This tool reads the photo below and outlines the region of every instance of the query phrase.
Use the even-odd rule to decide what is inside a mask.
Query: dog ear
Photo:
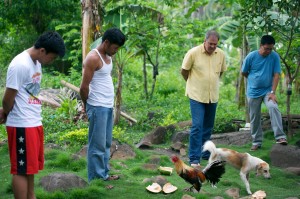
[[[256,176],[259,176],[261,173],[261,169],[264,167],[260,164],[256,165]]]

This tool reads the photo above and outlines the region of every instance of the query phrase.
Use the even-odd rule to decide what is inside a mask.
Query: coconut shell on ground
[[[147,190],[153,193],[158,193],[162,191],[162,190],[161,186],[157,183],[153,183],[152,185],[148,185],[146,188]]]
[[[167,194],[170,193],[175,192],[177,189],[177,187],[172,185],[171,183],[166,183],[163,187],[163,192]]]
[[[164,167],[160,166],[158,169],[161,174],[166,175],[172,175],[173,168],[171,167]]]

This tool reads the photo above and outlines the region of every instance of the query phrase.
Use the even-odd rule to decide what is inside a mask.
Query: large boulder
[[[275,144],[272,148],[270,152],[271,164],[278,167],[282,168],[295,167],[300,168],[300,148],[295,146],[289,145],[283,146],[285,145]]]
[[[150,147],[153,145],[151,144],[161,144],[165,143],[168,130],[168,128],[160,126],[148,134],[137,144],[136,145],[137,148],[144,148],[145,146]]]
[[[48,175],[41,178],[40,180],[40,184],[45,190],[50,192],[57,191],[66,191],[73,188],[83,188],[87,186],[88,184],[85,180],[79,177],[74,174],[68,173],[54,173],[49,175]]]
[[[246,130],[242,131],[229,133],[219,134],[213,134],[211,138],[213,142],[217,145],[219,144],[230,145],[236,145],[238,146],[247,144],[252,141],[251,135],[249,130]]]
[[[111,159],[124,160],[132,158],[134,158],[136,155],[134,151],[130,145],[126,144],[122,144],[120,145],[116,145],[115,150],[112,154],[112,149],[111,152]]]

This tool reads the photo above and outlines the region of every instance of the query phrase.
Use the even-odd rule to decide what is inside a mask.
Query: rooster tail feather
[[[218,160],[209,164],[204,168],[202,172],[203,172],[207,180],[208,181],[213,185],[217,184],[220,180],[221,176],[225,173],[225,161],[222,161]]]

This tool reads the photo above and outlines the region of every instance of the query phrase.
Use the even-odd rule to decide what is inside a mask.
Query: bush
[[[84,128],[80,129],[72,131],[69,132],[64,135],[60,136],[59,140],[71,145],[72,146],[76,145],[80,145],[82,146],[86,144],[87,142],[88,132],[88,128]]]

